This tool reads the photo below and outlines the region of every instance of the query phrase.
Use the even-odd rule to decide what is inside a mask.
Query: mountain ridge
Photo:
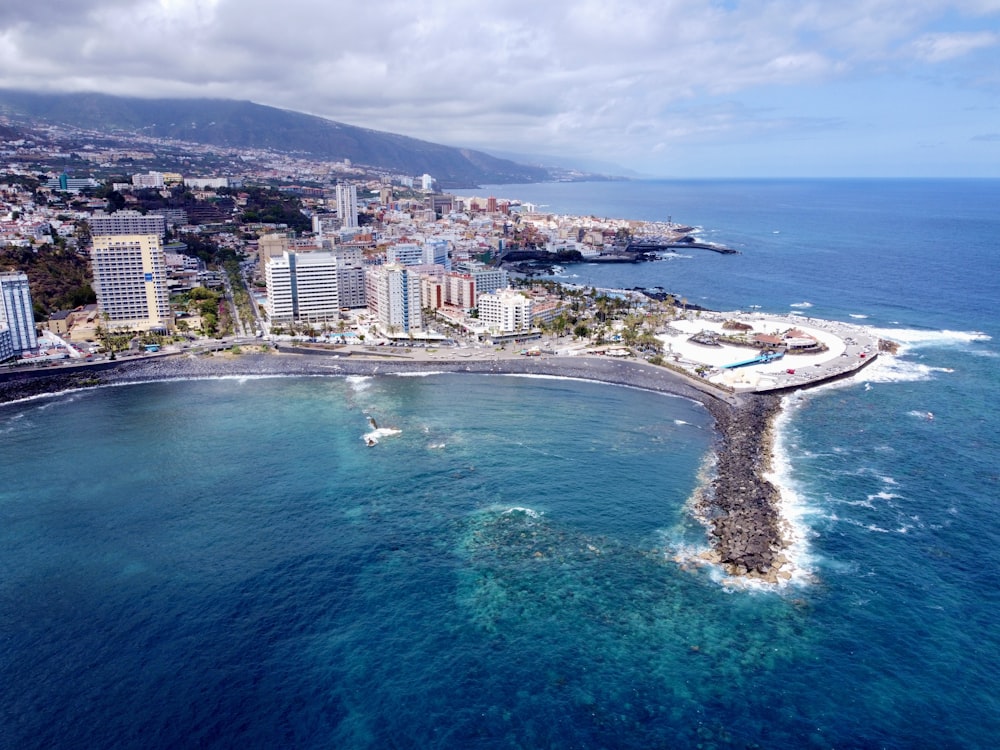
[[[233,99],[148,99],[93,93],[48,94],[0,89],[0,110],[9,116],[43,120],[47,122],[102,132],[126,132],[223,148],[258,148],[334,161],[347,159],[356,164],[413,175],[430,173],[442,187],[472,187],[478,185],[544,181],[554,177],[548,169],[518,163],[472,149],[448,146],[393,133],[363,128],[309,114]]]

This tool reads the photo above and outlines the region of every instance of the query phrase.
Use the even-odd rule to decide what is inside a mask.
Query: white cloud
[[[1000,36],[995,32],[976,32],[936,33],[922,35],[914,41],[912,46],[915,56],[928,62],[935,63],[941,62],[964,56],[974,51],[995,46],[1000,42]]]
[[[351,123],[454,144],[580,154],[596,150],[640,164],[649,152],[691,139],[734,136],[743,131],[749,138],[831,120],[796,112],[795,100],[773,116],[693,118],[691,111],[711,109],[724,97],[751,111],[756,91],[819,85],[893,71],[905,75],[906,59],[939,66],[997,44],[997,33],[982,28],[981,18],[1000,12],[1000,0],[846,0],[835,4],[819,0],[747,0],[719,3],[696,0],[583,0],[542,3],[532,0],[446,0],[318,3],[309,0],[40,0],[0,12],[0,86],[41,90],[94,89],[121,95],[233,97],[322,115]],[[968,21],[965,31],[941,30],[934,24],[957,13]]]

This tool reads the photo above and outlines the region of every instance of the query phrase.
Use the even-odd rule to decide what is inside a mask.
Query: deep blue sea
[[[107,388],[0,405],[0,748],[986,748],[1000,736],[1000,415],[995,407],[1000,371],[1000,181],[837,181],[689,181],[504,186],[475,191],[545,204],[551,211],[682,222],[742,251],[737,257],[701,251],[638,266],[567,265],[564,281],[604,287],[660,286],[710,308],[791,312],[866,324],[905,344],[898,356],[882,358],[855,380],[789,398],[780,422],[776,476],[799,539],[794,552],[803,575],[779,590],[726,585],[718,571],[676,563],[707,542],[685,505],[710,467],[711,421],[701,406],[679,398],[571,380],[493,376],[219,379]],[[364,447],[369,414],[384,428],[379,446]]]

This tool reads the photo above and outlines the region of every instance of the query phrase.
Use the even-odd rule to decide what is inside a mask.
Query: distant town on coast
[[[608,290],[559,284],[550,277],[553,268],[572,263],[631,263],[655,260],[678,249],[732,253],[729,247],[699,241],[687,225],[603,217],[554,215],[513,197],[465,197],[439,191],[432,174],[412,175],[342,162],[311,161],[262,150],[241,153],[144,137],[112,146],[90,143],[86,133],[47,130],[48,142],[30,140],[10,128],[2,145],[9,162],[0,179],[0,361],[14,370],[217,349],[255,350],[292,345],[364,356],[403,356],[435,358],[459,351],[462,356],[536,356],[593,354],[642,360],[692,375],[725,391],[774,390],[838,376],[864,365],[877,355],[878,342],[855,330],[809,329],[795,320],[749,321],[698,309],[679,294],[663,289]],[[128,164],[163,164],[167,152],[175,168],[124,172]],[[209,172],[181,173],[193,159]]]

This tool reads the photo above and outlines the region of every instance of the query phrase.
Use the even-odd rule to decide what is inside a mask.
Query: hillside
[[[41,320],[56,310],[69,309],[96,301],[89,264],[86,258],[73,252],[50,245],[45,245],[39,248],[0,247],[0,271],[19,271],[25,273],[28,277],[36,320]]]
[[[455,148],[395,134],[361,128],[318,117],[243,101],[215,99],[146,99],[117,97],[99,94],[40,94],[20,91],[0,90],[0,111],[14,118],[20,117],[104,132],[121,131],[222,147],[269,149],[334,161],[348,159],[357,164],[394,170],[410,175],[432,174],[444,189],[490,183],[534,182],[551,178],[547,169],[523,165],[473,150]]]

